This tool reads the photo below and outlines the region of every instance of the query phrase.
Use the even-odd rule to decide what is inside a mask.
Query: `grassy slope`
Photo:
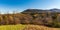
[[[1,27],[0,25],[0,30],[60,30],[60,28],[52,28],[43,26],[33,25],[2,25]]]

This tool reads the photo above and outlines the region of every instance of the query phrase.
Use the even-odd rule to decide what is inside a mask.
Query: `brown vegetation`
[[[55,13],[54,11],[54,13],[50,12],[46,13],[47,12],[36,13],[38,12],[34,13],[29,13],[31,12],[27,13],[22,13],[10,14],[0,14],[0,25],[11,25],[15,24],[13,25],[18,24],[32,24],[39,25],[43,25],[51,27],[60,27],[60,14],[59,13]]]
[[[60,30],[60,28],[52,28],[44,26],[39,25],[41,26],[37,25],[26,25],[28,26],[23,29],[24,30]]]

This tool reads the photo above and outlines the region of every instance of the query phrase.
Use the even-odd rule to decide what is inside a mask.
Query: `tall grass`
[[[0,25],[0,30],[21,30],[26,26],[24,25],[2,25],[1,27]]]

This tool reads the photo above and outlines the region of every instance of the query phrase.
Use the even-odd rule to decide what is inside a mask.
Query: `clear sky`
[[[60,8],[60,0],[0,0],[0,10],[2,13],[6,13],[8,10],[9,12],[16,11],[22,11],[26,9],[35,9],[33,8],[38,9],[47,9],[56,8]]]

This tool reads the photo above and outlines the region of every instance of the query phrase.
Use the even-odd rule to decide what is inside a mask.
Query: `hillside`
[[[38,25],[42,25],[50,27],[60,27],[60,13],[58,12],[53,11],[53,10],[53,9],[49,10],[45,10],[33,9],[29,9],[27,10],[26,10],[20,13],[10,14],[0,14],[0,25],[10,25],[23,24],[31,24]],[[55,9],[54,10],[57,10],[57,11],[59,10]],[[50,11],[51,11],[51,12],[50,13]],[[26,12],[26,13],[25,14],[25,12]],[[41,12],[41,13],[40,14],[40,12]],[[47,12],[49,13],[46,13]]]
[[[27,9],[21,13],[44,13],[42,12],[49,13],[47,12],[56,13],[60,13],[60,9],[59,9],[53,8],[55,9],[44,9],[46,10],[40,9]]]

